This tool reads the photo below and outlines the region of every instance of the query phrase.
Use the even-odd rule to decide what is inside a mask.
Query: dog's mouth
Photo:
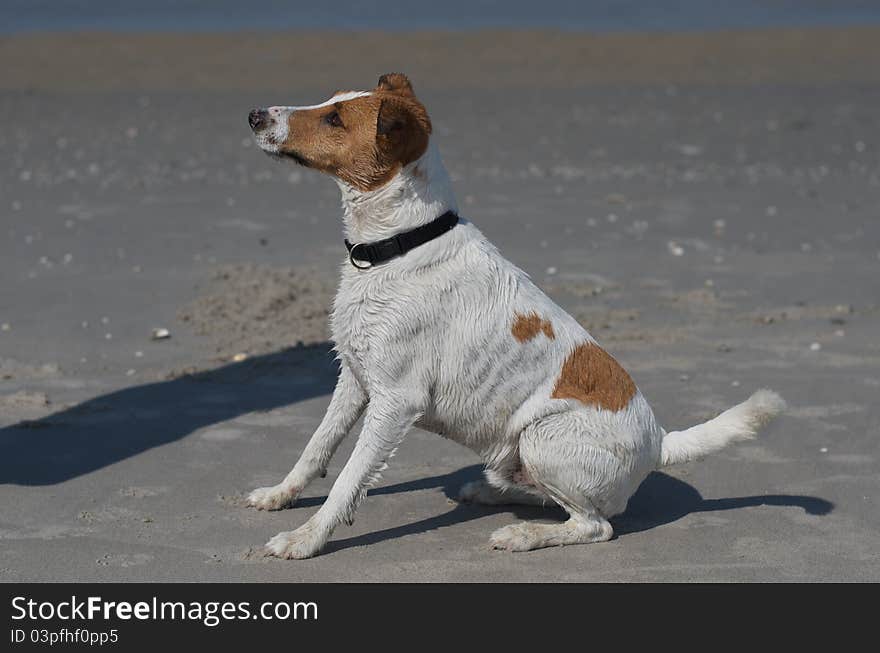
[[[291,160],[300,165],[306,167],[311,167],[310,163],[305,158],[293,151],[266,151],[266,154],[273,158],[280,160]]]

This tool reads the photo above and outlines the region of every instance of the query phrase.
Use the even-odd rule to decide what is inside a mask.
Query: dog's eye
[[[335,127],[342,127],[343,125],[342,121],[337,111],[333,111],[325,116],[325,122],[329,125]]]

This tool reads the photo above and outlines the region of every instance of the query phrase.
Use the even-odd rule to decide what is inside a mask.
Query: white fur
[[[563,524],[520,524],[493,533],[492,547],[517,551],[541,547],[608,540],[613,534],[608,518],[624,510],[630,496],[649,472],[664,464],[686,460],[748,435],[783,406],[777,395],[764,391],[702,426],[665,436],[640,391],[618,412],[550,396],[564,362],[576,346],[594,341],[581,325],[537,288],[525,273],[502,257],[474,225],[463,219],[456,228],[398,258],[362,271],[344,261],[331,319],[332,334],[341,364],[339,381],[324,418],[291,473],[277,486],[255,490],[248,499],[256,508],[275,509],[289,506],[308,484],[325,470],[333,452],[362,413],[365,419],[354,450],[320,509],[299,530],[279,534],[268,543],[269,554],[298,559],[317,554],[340,522],[350,522],[359,503],[413,424],[472,448],[486,463],[486,481],[463,488],[462,499],[486,502],[557,503],[571,515]],[[420,159],[403,168],[386,186],[366,194],[340,182],[346,236],[354,242],[369,242],[419,226],[456,207],[449,179],[433,143]],[[516,315],[534,312],[553,324],[554,340],[541,333],[523,344],[510,333]],[[517,482],[517,469],[523,469],[533,484]]]
[[[383,239],[400,232],[409,230],[431,221],[448,210],[457,211],[457,204],[451,189],[451,182],[435,145],[431,141],[420,159],[409,164],[385,185],[373,191],[361,192],[340,179],[336,179],[342,195],[344,229],[346,237],[352,242],[370,242]]]
[[[785,402],[777,393],[764,389],[756,392],[747,400],[729,409],[713,419],[680,432],[669,432],[663,439],[661,453],[661,464],[665,466],[686,462],[697,459],[721,449],[730,443],[755,438],[758,429],[785,409]]]

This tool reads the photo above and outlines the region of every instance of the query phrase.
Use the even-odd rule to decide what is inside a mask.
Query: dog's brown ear
[[[420,157],[425,152],[432,129],[431,123],[424,106],[412,97],[383,97],[379,110],[376,127],[377,143],[384,154],[394,160],[404,165]]]
[[[407,120],[406,110],[401,103],[387,99],[382,99],[377,118],[377,127],[376,131],[377,135],[386,136],[392,134],[396,131],[402,130]]]
[[[414,97],[414,92],[411,84],[407,76],[401,73],[389,73],[381,76],[377,85],[377,89],[398,94],[403,96]]]
[[[416,131],[424,132],[426,136],[431,134],[432,128],[430,119],[423,105],[415,99],[405,98],[384,97],[381,102],[377,118],[377,135],[387,135],[392,133],[396,130],[405,129],[411,132]]]

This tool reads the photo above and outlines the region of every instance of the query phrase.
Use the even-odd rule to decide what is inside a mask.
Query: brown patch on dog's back
[[[612,411],[618,411],[624,408],[636,393],[636,386],[631,377],[615,359],[603,349],[594,343],[587,342],[580,345],[569,355],[564,364],[551,396],[560,399],[575,399],[587,405],[593,405]]]
[[[513,336],[521,343],[529,341],[535,338],[539,332],[543,332],[548,339],[555,339],[555,333],[551,322],[547,320],[543,320],[536,312],[532,312],[527,315],[516,313],[516,318],[511,329]]]

